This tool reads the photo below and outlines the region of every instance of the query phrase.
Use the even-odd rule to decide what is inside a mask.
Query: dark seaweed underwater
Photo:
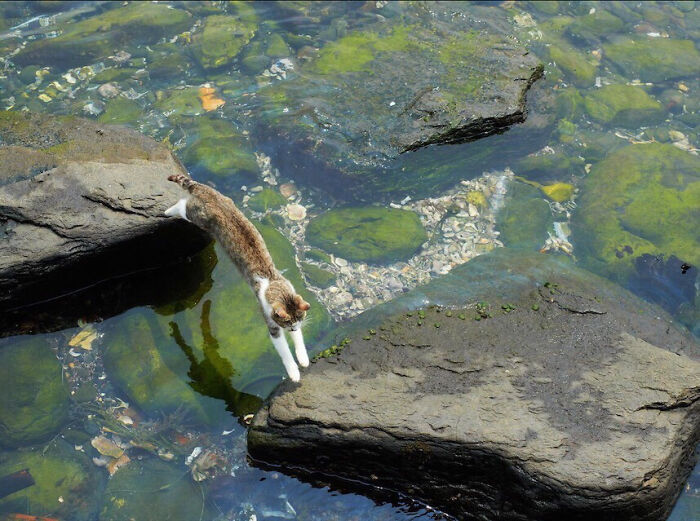
[[[312,66],[329,76],[355,66],[360,71],[377,45],[372,25],[412,10],[430,17],[430,4],[379,2],[170,2],[5,2],[0,5],[0,101],[2,109],[79,116],[130,127],[169,145],[195,179],[211,184],[234,199],[257,222],[279,266],[298,287],[307,286],[313,294],[314,313],[305,334],[314,354],[327,347],[313,343],[340,322],[444,273],[475,256],[505,246],[563,256],[661,306],[697,336],[700,175],[698,154],[700,95],[700,14],[694,2],[472,2],[476,14],[503,23],[545,66],[545,74],[528,93],[528,120],[504,133],[465,144],[428,147],[404,154],[380,175],[349,158],[338,173],[323,170],[299,137],[312,125],[356,128],[352,108],[325,121],[311,110],[289,124],[278,118],[307,94],[305,83],[295,83],[298,69]],[[380,491],[365,495],[353,487],[339,489],[319,479],[313,486],[272,469],[255,468],[246,458],[246,424],[284,375],[249,289],[222,252],[212,245],[173,272],[180,287],[156,273],[136,274],[42,306],[25,308],[20,326],[5,317],[0,334],[0,476],[27,467],[37,484],[5,497],[0,486],[0,513],[47,515],[58,519],[317,520],[443,519],[449,517],[409,498]],[[436,222],[392,210],[415,210],[428,198],[463,199],[476,224],[466,239],[453,217]],[[689,478],[669,520],[688,521],[700,519],[700,464]],[[339,245],[334,230],[354,220],[384,240],[374,248],[356,236]],[[669,181],[664,171],[671,163],[679,174]],[[402,45],[398,31],[384,45]],[[237,39],[225,39],[225,28],[234,27]],[[343,150],[318,148],[320,154],[343,154]],[[425,256],[415,254],[430,235]]]

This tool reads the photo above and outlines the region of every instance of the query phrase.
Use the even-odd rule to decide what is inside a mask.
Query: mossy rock
[[[8,496],[0,500],[0,512],[20,512],[32,515],[78,521],[86,521],[95,519],[99,507],[98,501],[103,479],[87,456],[61,440],[57,440],[44,450],[40,448],[30,451],[22,451],[0,454],[0,475],[4,476],[27,468],[36,484]],[[58,497],[64,499],[60,503]]]
[[[652,98],[640,87],[623,85],[609,85],[591,91],[586,95],[584,103],[587,113],[594,119],[600,122],[630,128],[637,128],[642,125],[647,126],[661,122],[666,117],[666,112],[661,104]]]
[[[272,33],[268,39],[266,48],[265,53],[268,57],[273,58],[279,58],[289,56],[293,53],[282,36],[278,33]]]
[[[316,260],[314,261],[330,264],[332,263],[332,259],[330,255],[319,249],[313,248],[306,251],[306,257],[311,260]]]
[[[307,229],[306,237],[309,243],[348,260],[373,263],[393,262],[410,258],[428,238],[417,214],[413,212],[399,209],[372,207],[332,209],[311,221]]]
[[[107,57],[126,45],[145,44],[153,43],[164,37],[170,36],[186,29],[192,22],[192,18],[186,11],[161,4],[146,2],[132,2],[125,6],[119,6],[89,18],[73,23],[68,22],[60,35],[55,38],[35,40],[13,58],[14,62],[21,65],[35,64],[69,68],[87,64]]]
[[[312,285],[322,289],[324,289],[332,285],[336,278],[335,274],[329,271],[309,263],[301,263],[302,269],[307,279]]]
[[[177,366],[179,353],[173,347],[159,326],[158,322],[144,315],[133,313],[121,319],[118,324],[106,338],[104,361],[106,372],[111,379],[125,394],[128,400],[148,414],[170,414],[182,409],[191,420],[206,424],[212,420],[211,415],[192,388],[188,386],[183,376],[172,369],[170,365]]]
[[[543,154],[527,156],[518,161],[514,170],[517,174],[532,180],[536,180],[542,182],[555,181],[559,179],[570,177],[573,174],[580,174],[584,172],[584,161],[578,157],[559,150],[552,154]]]
[[[256,174],[258,170],[257,162],[247,137],[242,134],[235,126],[228,121],[214,117],[204,116],[197,120],[197,139],[185,150],[184,159],[187,165],[194,170],[202,169],[211,174],[219,176],[230,176],[236,173]]]
[[[565,118],[573,121],[583,114],[584,98],[576,88],[570,87],[569,88],[560,90],[555,101],[555,105],[556,115],[561,118]]]
[[[0,396],[0,444],[13,447],[27,445],[47,440],[56,434],[68,419],[69,399],[67,386],[63,380],[61,364],[49,347],[41,338],[28,336],[15,339],[0,348],[0,379],[5,390]]]
[[[148,71],[149,77],[153,80],[181,79],[183,76],[187,76],[192,72],[193,62],[185,55],[183,47],[173,43],[166,43],[153,46],[153,53],[149,58]]]
[[[700,262],[700,253],[698,229],[698,202],[700,198],[700,159],[671,145],[655,143],[651,144],[627,146],[609,155],[606,159],[595,165],[585,180],[572,224],[577,253],[585,264],[597,273],[602,273],[623,285],[634,271],[634,259],[646,254],[668,256],[673,255],[696,267]]]
[[[253,38],[257,29],[257,22],[249,19],[245,20],[237,16],[219,15],[213,15],[206,18],[203,30],[194,36],[191,48],[194,57],[201,66],[206,69],[215,69],[231,63],[237,56],[245,45]]]
[[[587,42],[594,42],[609,35],[620,32],[624,26],[624,22],[619,18],[606,9],[602,8],[594,11],[583,16],[576,17],[566,30],[567,35],[573,39],[583,40]]]
[[[500,211],[497,217],[496,227],[500,232],[500,240],[508,247],[532,250],[540,250],[548,237],[547,232],[552,228],[553,218],[549,205],[538,188],[519,181],[512,181],[509,186],[504,206]]]
[[[186,468],[149,458],[142,461],[132,461],[113,476],[110,480],[103,496],[103,503],[99,520],[112,521],[159,521],[171,519],[192,520],[211,519],[211,515],[205,502],[200,488],[189,476]]]
[[[276,190],[266,188],[261,191],[252,195],[248,201],[248,207],[253,210],[259,212],[264,212],[270,209],[278,208],[286,203],[286,199]]]
[[[574,193],[574,186],[570,184],[561,182],[540,186],[541,191],[549,198],[554,201],[561,203],[571,199]]]
[[[696,76],[700,66],[700,54],[692,40],[663,39],[659,38],[654,39],[643,37],[635,37],[608,44],[603,47],[606,58],[610,61],[629,79],[639,79],[646,82],[661,82],[681,78]]]
[[[154,106],[170,116],[195,116],[204,113],[199,96],[199,87],[187,87],[183,89],[175,89],[157,94],[157,100]]]
[[[240,58],[241,68],[247,73],[255,75],[262,73],[270,64],[271,60],[265,53],[261,41],[252,41],[242,53]]]
[[[107,101],[104,113],[99,116],[98,120],[103,123],[122,124],[129,124],[134,125],[143,114],[143,109],[136,101],[121,97],[117,97]]]
[[[117,82],[125,80],[132,77],[137,70],[136,68],[130,67],[123,67],[121,68],[108,68],[95,75],[92,79],[93,82],[99,84],[111,82]]]
[[[550,58],[565,74],[568,79],[578,85],[585,86],[592,85],[596,74],[597,66],[585,54],[563,39],[552,37],[550,42],[549,53]]]

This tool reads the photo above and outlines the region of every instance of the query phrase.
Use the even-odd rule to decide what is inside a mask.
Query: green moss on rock
[[[125,6],[120,6],[84,20],[66,25],[63,33],[56,38],[35,40],[12,59],[17,63],[23,65],[30,64],[72,67],[87,64],[93,61],[107,57],[117,51],[126,44],[148,44],[186,29],[192,20],[187,11],[172,8],[163,4],[157,4],[149,2],[132,2]]]
[[[661,104],[649,96],[643,89],[634,86],[620,85],[610,85],[590,91],[586,96],[584,102],[587,113],[594,119],[600,122],[631,128],[637,128],[641,125],[650,125],[663,121],[666,113]]]
[[[553,38],[549,50],[550,59],[562,70],[569,79],[578,85],[582,85],[586,86],[593,83],[597,67],[585,54],[578,50],[572,45],[562,39]]]
[[[606,58],[612,62],[629,79],[639,79],[643,81],[660,82],[667,80],[697,75],[697,71],[700,70],[700,54],[692,40],[685,40],[636,37],[609,44],[603,47]]]
[[[108,68],[95,75],[91,80],[95,83],[101,84],[99,83],[117,82],[125,80],[133,76],[137,69],[132,67],[124,67],[122,68]]]
[[[98,120],[103,123],[122,124],[132,124],[136,123],[143,113],[142,109],[136,101],[121,97],[116,97],[107,102],[104,113],[99,116]]]
[[[302,269],[307,279],[312,285],[322,289],[324,289],[332,285],[336,278],[335,274],[329,271],[309,263],[301,263]]]
[[[270,35],[268,40],[265,53],[268,57],[273,58],[279,58],[283,57],[290,56],[292,53],[289,47],[282,36],[278,33],[274,33]]]
[[[103,503],[100,515],[100,520],[119,521],[161,521],[167,519],[178,519],[187,520],[210,519],[211,515],[199,487],[187,475],[186,469],[151,458],[141,461],[133,461],[114,475],[110,480],[105,491]]]
[[[193,55],[200,65],[206,69],[215,69],[231,63],[256,33],[257,25],[256,21],[246,20],[236,16],[220,15],[214,15],[206,18],[203,30],[195,36],[191,47]]]
[[[623,284],[634,271],[633,260],[644,254],[669,256],[674,255],[692,265],[700,263],[697,226],[700,195],[700,159],[671,145],[653,144],[627,146],[609,155],[606,159],[595,166],[585,180],[573,222],[575,245],[585,265]]]
[[[255,211],[264,212],[270,209],[278,208],[286,203],[286,200],[278,191],[267,188],[251,196],[251,197],[248,201],[249,208]]]
[[[68,419],[69,397],[67,387],[62,377],[61,365],[49,347],[41,338],[32,336],[18,339],[0,348],[0,378],[5,392],[0,393],[0,444],[13,447],[31,444],[47,440],[56,434]]]
[[[406,210],[372,207],[363,208],[347,208],[332,210],[310,221],[306,236],[309,243],[348,260],[375,263],[409,259],[428,238],[417,214]]]
[[[533,250],[540,250],[548,236],[547,232],[552,228],[553,218],[549,205],[538,188],[519,181],[513,181],[510,185],[504,206],[498,214],[496,227],[500,232],[500,238],[505,246]]]
[[[624,26],[624,22],[619,18],[606,9],[601,8],[582,16],[576,17],[567,29],[567,35],[575,39],[582,39],[587,41],[594,40],[616,33],[622,30]]]
[[[187,87],[183,89],[175,89],[157,94],[157,100],[154,107],[171,116],[189,116],[198,115],[204,112],[198,95],[199,91],[199,87]]]
[[[0,512],[21,512],[33,515],[78,521],[94,520],[98,509],[98,501],[102,480],[95,467],[85,454],[76,450],[65,442],[58,440],[45,449],[40,449],[0,454],[0,475],[4,476],[27,468],[36,482],[33,486],[12,494],[0,500]]]
[[[203,116],[197,120],[197,140],[189,146],[184,155],[185,161],[189,167],[203,169],[214,175],[229,176],[235,173],[244,173],[253,174],[258,172],[257,162],[247,137],[240,133],[236,127],[228,121],[213,117]]]
[[[573,174],[579,174],[583,173],[584,161],[580,158],[561,151],[557,151],[553,154],[542,154],[526,156],[517,163],[515,170],[516,173],[531,180],[537,180],[543,182],[565,178],[569,177]]]

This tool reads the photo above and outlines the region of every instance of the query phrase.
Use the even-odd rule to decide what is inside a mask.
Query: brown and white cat
[[[291,283],[277,270],[261,235],[255,227],[234,204],[232,200],[210,187],[195,181],[184,175],[172,175],[168,179],[179,184],[189,192],[190,196],[180,200],[164,213],[168,216],[176,216],[186,219],[211,234],[226,251],[259,300],[273,344],[282,361],[290,379],[296,382],[300,379],[299,369],[291,353],[283,331],[288,330],[293,341],[297,360],[302,367],[308,367],[309,361],[301,330],[301,324],[310,306],[294,289]]]

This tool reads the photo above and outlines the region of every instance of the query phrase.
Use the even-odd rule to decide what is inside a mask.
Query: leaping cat
[[[169,180],[177,183],[189,192],[190,197],[182,198],[164,213],[168,216],[177,216],[189,221],[211,234],[224,248],[259,300],[273,344],[283,363],[289,378],[296,383],[301,379],[299,369],[291,353],[283,331],[288,330],[293,341],[297,360],[302,367],[308,367],[309,361],[301,329],[301,324],[310,306],[294,289],[291,283],[277,270],[261,235],[255,227],[234,204],[232,200],[210,187],[194,181],[185,175],[170,175]]]

